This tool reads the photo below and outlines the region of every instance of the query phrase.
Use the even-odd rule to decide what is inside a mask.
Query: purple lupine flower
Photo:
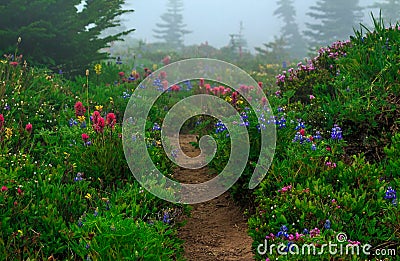
[[[317,148],[315,143],[313,143],[311,147],[312,150],[315,151],[316,151]]]
[[[157,131],[161,130],[161,128],[158,123],[154,123],[154,124],[152,128],[153,131]]]
[[[223,124],[221,120],[219,120],[216,124],[215,126],[217,127],[216,132],[216,133],[220,133],[226,130],[227,130],[226,126]]]
[[[316,131],[315,135],[312,137],[315,139],[322,139],[320,132],[321,131]]]
[[[82,175],[82,173],[78,172],[75,178],[74,179],[75,182],[80,181],[82,181],[83,180]]]
[[[395,191],[392,187],[388,187],[388,188],[385,194],[384,198],[387,199],[392,200],[392,204],[395,205],[397,205],[397,194],[396,189]]]
[[[330,229],[331,228],[331,224],[330,220],[326,220],[326,221],[324,225],[325,229]]]
[[[168,212],[165,212],[163,216],[163,222],[167,224],[170,224],[171,220],[170,221],[170,216]]]
[[[301,119],[298,120],[298,124],[295,129],[296,130],[305,129],[306,127],[304,123],[304,122],[301,121]]]
[[[340,127],[339,127],[336,123],[332,129],[331,134],[331,139],[335,140],[339,140],[343,139],[342,135],[342,131]]]

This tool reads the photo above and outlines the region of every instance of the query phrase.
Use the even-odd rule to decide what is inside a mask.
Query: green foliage
[[[0,23],[2,27],[0,31],[1,42],[0,49],[4,54],[13,53],[17,39],[21,39],[17,47],[24,53],[26,58],[32,63],[69,71],[73,69],[78,70],[94,61],[98,61],[107,58],[107,54],[100,50],[107,47],[110,42],[114,41],[134,30],[129,30],[113,35],[101,35],[105,29],[120,25],[117,17],[132,10],[120,10],[124,0],[110,1],[87,1],[82,10],[78,12],[76,7],[82,1],[63,1],[59,0],[47,1],[37,0],[33,1],[11,0],[0,5]]]
[[[88,77],[78,78],[73,82],[64,79],[62,75],[53,75],[43,70],[34,69],[20,63],[16,64],[11,60],[0,60],[1,99],[0,104],[0,239],[0,260],[45,260],[49,259],[66,260],[81,260],[91,258],[91,260],[115,259],[154,260],[181,260],[181,241],[177,239],[177,224],[175,220],[180,214],[183,207],[167,203],[146,192],[134,179],[128,168],[122,148],[121,133],[121,120],[127,101],[124,91],[131,93],[139,80],[128,81],[127,78],[118,74],[124,67],[102,64],[102,71],[97,67],[98,74],[89,73]],[[114,127],[106,126],[103,132],[96,131],[88,119],[96,109],[105,118],[109,112],[115,112],[117,121]],[[164,174],[169,174],[172,164],[166,162],[166,156],[159,147],[149,147],[149,153]],[[85,118],[78,118],[73,105],[82,99],[86,111]],[[83,140],[82,133],[89,136],[87,141]]]
[[[300,245],[310,243],[316,246],[318,252],[322,244],[330,242],[337,243],[336,235],[341,232],[346,233],[349,240],[372,245],[374,249],[382,247],[399,251],[398,231],[399,209],[396,199],[387,196],[391,187],[398,190],[399,182],[398,156],[395,149],[399,146],[398,124],[395,120],[399,110],[398,95],[399,91],[398,62],[400,35],[397,25],[386,29],[382,19],[374,19],[375,30],[365,33],[356,31],[350,42],[336,42],[327,48],[321,48],[317,57],[305,64],[299,63],[297,69],[291,69],[277,76],[277,83],[281,89],[269,101],[283,107],[286,120],[295,122],[278,131],[277,147],[274,161],[260,187],[255,190],[256,208],[249,221],[250,233],[254,240],[254,249],[263,244],[267,236],[269,245],[283,243],[285,247],[290,242]],[[279,255],[276,250],[271,253],[261,254],[255,251],[257,260],[273,259],[277,258],[285,260],[330,260],[343,257],[343,255],[330,255],[326,250],[324,255]],[[319,141],[314,138],[315,150],[310,148],[311,144],[305,140],[302,145],[291,140],[295,133],[296,119],[302,119],[307,123],[302,127],[306,137],[316,131],[320,131],[323,139]],[[345,142],[328,139],[329,129],[337,122],[342,128]],[[321,232],[311,236],[303,233],[304,228],[310,231],[317,227]],[[282,226],[288,227],[287,236],[281,236]],[[357,260],[366,256],[347,256],[349,260]],[[327,219],[331,224],[326,227]]]

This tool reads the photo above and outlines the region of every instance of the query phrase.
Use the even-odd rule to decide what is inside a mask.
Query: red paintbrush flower
[[[108,113],[106,117],[106,125],[109,127],[114,128],[114,127],[116,123],[116,117],[114,113]]]
[[[78,101],[78,103],[77,101],[74,107],[76,116],[76,117],[80,116],[84,116],[84,115],[86,111],[85,107],[83,106],[82,102]]]
[[[32,132],[32,124],[28,123],[27,125],[26,123],[25,130],[30,133]]]

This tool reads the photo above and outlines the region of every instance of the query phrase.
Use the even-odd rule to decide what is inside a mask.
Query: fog
[[[192,31],[192,33],[184,36],[184,45],[200,44],[206,41],[211,45],[218,48],[228,45],[229,41],[229,34],[234,34],[239,32],[240,22],[243,22],[243,35],[247,41],[249,51],[254,51],[254,47],[259,46],[274,39],[274,36],[279,36],[281,27],[283,23],[280,19],[272,14],[276,8],[276,0],[251,0],[243,1],[221,0],[183,0],[183,19],[187,29]],[[123,22],[126,27],[137,29],[130,35],[134,38],[143,40],[147,43],[156,42],[154,35],[153,29],[156,29],[156,23],[162,23],[160,17],[166,10],[167,0],[134,0],[126,4],[126,8],[133,9],[136,11],[123,16]],[[309,11],[309,7],[315,4],[316,0],[294,0],[297,16],[297,20],[301,31],[305,29],[305,22],[313,22],[305,13]],[[363,20],[363,24],[371,24],[371,19],[369,14],[371,10],[363,10],[364,15]],[[375,0],[361,0],[359,4],[363,7],[372,4]]]

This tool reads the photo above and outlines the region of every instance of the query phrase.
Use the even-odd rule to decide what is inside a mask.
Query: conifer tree
[[[315,6],[310,7],[311,11],[306,14],[317,21],[313,23],[306,23],[307,29],[304,34],[309,38],[311,48],[316,48],[329,45],[333,42],[340,40],[346,40],[354,33],[353,28],[355,28],[360,21],[361,15],[360,11],[359,0],[318,0]]]
[[[0,2],[0,45],[0,53],[14,53],[16,40],[21,37],[22,41],[19,45],[19,50],[30,62],[51,67],[61,67],[65,70],[75,69],[80,70],[92,62],[107,58],[107,54],[99,52],[102,48],[107,47],[110,42],[118,40],[121,36],[133,31],[133,29],[102,37],[102,33],[105,29],[114,27],[119,25],[119,16],[132,10],[121,10],[125,0],[85,0],[82,10],[78,11],[77,5],[81,4],[81,0],[33,0],[29,1],[23,0],[6,0]]]
[[[161,40],[169,46],[173,48],[180,48],[183,46],[184,38],[183,40],[184,35],[191,33],[191,31],[185,29],[186,25],[183,22],[183,17],[182,13],[183,9],[183,4],[181,0],[169,0],[167,4],[167,12],[161,15],[161,19],[164,23],[156,23],[157,29],[152,30],[156,33],[154,37]]]
[[[299,31],[298,23],[296,21],[296,11],[293,5],[293,0],[278,0],[277,2],[278,8],[274,11],[274,15],[282,19],[284,23],[283,24],[281,32],[281,36],[286,44],[284,48],[289,54],[293,58],[301,58],[306,55],[307,50],[306,43]]]

